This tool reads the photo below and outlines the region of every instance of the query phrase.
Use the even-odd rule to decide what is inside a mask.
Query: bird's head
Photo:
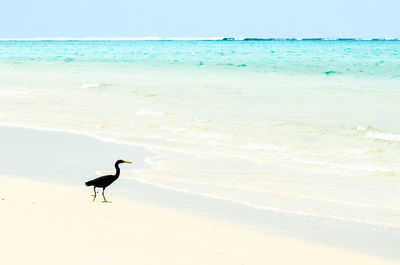
[[[117,160],[116,163],[116,164],[127,163],[131,163],[133,162],[121,160]]]

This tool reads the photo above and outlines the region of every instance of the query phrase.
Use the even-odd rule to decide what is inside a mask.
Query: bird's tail
[[[93,185],[92,181],[89,181],[84,184],[87,186],[92,186]]]

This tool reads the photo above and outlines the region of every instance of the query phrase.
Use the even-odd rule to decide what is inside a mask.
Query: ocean
[[[347,222],[373,225],[378,229],[400,229],[400,40],[270,40],[266,41],[174,40],[46,40],[24,41],[2,40],[0,44],[0,123],[78,132],[113,141],[143,146],[158,155],[146,160],[148,168],[128,171],[125,177],[166,188],[210,196],[258,208],[296,215],[318,217]]]

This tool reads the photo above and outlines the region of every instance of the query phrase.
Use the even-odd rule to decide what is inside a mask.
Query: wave
[[[81,88],[85,89],[89,89],[102,88],[112,86],[112,84],[108,83],[96,83],[92,82],[94,83],[83,83],[81,87]]]
[[[383,132],[375,131],[370,131],[366,133],[365,137],[367,138],[379,140],[393,142],[400,142],[400,134],[395,134]]]
[[[340,216],[332,214],[321,214],[305,210],[295,210],[283,209],[278,207],[268,206],[252,203],[247,202],[213,194],[205,192],[193,191],[186,189],[179,188],[164,184],[156,183],[145,179],[140,177],[134,177],[131,176],[123,178],[136,181],[140,183],[157,187],[163,189],[175,191],[200,196],[211,198],[219,200],[228,201],[232,203],[258,209],[281,213],[294,215],[328,219],[337,220],[348,222],[358,223],[378,226],[399,228],[400,225],[394,223],[384,222],[378,222],[360,218],[348,217]],[[394,210],[398,210],[396,207]]]
[[[365,138],[375,140],[387,141],[397,143],[395,142],[400,142],[400,134],[393,133],[380,130],[371,126],[366,127],[360,126],[358,126],[354,128],[356,129],[354,130],[363,132]]]
[[[359,132],[364,138],[368,139],[385,141],[394,142],[392,143],[400,142],[400,134],[389,132],[370,126],[365,127],[363,126],[354,126],[356,127],[351,127],[351,130],[354,130]]]
[[[87,88],[97,88],[101,85],[98,83],[84,83],[82,86],[82,88],[86,89]]]
[[[165,112],[152,111],[152,110],[141,109],[137,111],[136,112],[135,114],[139,116],[162,116],[166,114]]]
[[[29,97],[32,92],[34,91],[30,90],[0,90],[0,96],[9,97],[17,97],[22,98]]]

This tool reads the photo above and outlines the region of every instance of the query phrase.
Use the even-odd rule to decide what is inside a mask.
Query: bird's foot
[[[110,201],[101,201],[104,203],[113,203]]]

